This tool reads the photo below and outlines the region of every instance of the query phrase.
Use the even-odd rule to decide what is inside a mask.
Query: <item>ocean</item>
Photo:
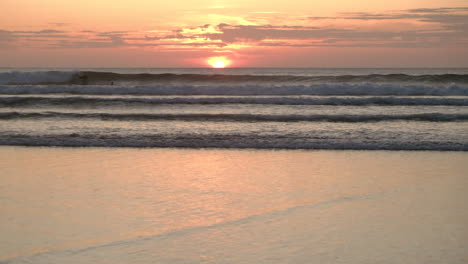
[[[0,145],[99,147],[159,147],[214,148],[374,150],[429,150],[468,151],[468,69],[282,69],[278,68],[168,69],[20,69],[1,68],[0,73]]]
[[[199,264],[298,264],[321,263],[325,264],[402,263],[413,264],[468,263],[468,89],[468,69],[232,69],[0,69],[0,264],[106,264]]]

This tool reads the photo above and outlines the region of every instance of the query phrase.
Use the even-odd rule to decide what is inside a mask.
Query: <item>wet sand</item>
[[[183,149],[56,148],[0,147],[0,262],[11,263],[466,263],[468,259],[468,175],[468,152],[399,151],[338,151]]]

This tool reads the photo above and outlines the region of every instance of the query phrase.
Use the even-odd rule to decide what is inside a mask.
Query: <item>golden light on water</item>
[[[225,57],[211,57],[209,58],[208,58],[207,62],[211,67],[216,68],[224,68],[228,66],[233,62]]]

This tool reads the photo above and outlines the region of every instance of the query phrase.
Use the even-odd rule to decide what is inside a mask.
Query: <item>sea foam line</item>
[[[377,138],[368,140],[364,139],[350,139],[346,141],[330,139],[315,139],[302,136],[296,137],[292,136],[280,137],[260,135],[243,135],[235,134],[231,135],[217,134],[200,135],[194,134],[173,135],[163,134],[114,135],[90,134],[81,134],[73,133],[71,134],[37,135],[19,134],[3,134],[0,138],[0,145],[21,146],[49,146],[72,147],[115,147],[156,148],[230,148],[241,149],[245,148],[256,149],[317,149],[340,150],[404,150],[449,151],[468,151],[468,144],[461,142],[443,142],[419,140],[411,140],[389,139]]]
[[[150,105],[165,104],[262,104],[285,105],[384,105],[439,105],[468,106],[468,98],[415,97],[317,97],[284,97],[278,96],[272,97],[250,96],[237,97],[232,96],[218,97],[191,97],[187,96],[183,97],[168,97],[150,98],[138,97],[128,98],[122,97],[118,98],[90,97],[71,96],[65,97],[22,97],[9,96],[7,97],[0,97],[0,106],[7,107],[35,105],[63,105],[67,106],[72,105],[87,106],[120,104],[146,104]]]
[[[4,112],[0,113],[0,120],[21,119],[48,119],[52,118],[81,119],[119,120],[132,121],[172,120],[187,121],[226,121],[249,122],[261,121],[272,122],[299,122],[303,121],[316,122],[367,122],[390,121],[400,120],[413,121],[442,122],[461,121],[468,121],[468,114],[425,113],[415,114],[397,114],[393,115],[377,114],[360,114],[356,115],[352,114],[324,115],[277,115],[255,114],[174,114],[149,114],[141,113],[136,114],[92,113],[80,113],[58,112],[47,111],[49,112]]]
[[[117,85],[113,86],[107,85],[0,85],[0,94],[10,95],[43,94],[109,95],[219,95],[236,95],[240,96],[255,95],[299,95],[360,96],[364,95],[375,96],[468,96],[468,85],[460,84],[413,84],[391,83],[320,83],[316,84],[239,84],[235,85],[229,84],[204,84],[200,85],[188,84],[174,84],[142,85]]]

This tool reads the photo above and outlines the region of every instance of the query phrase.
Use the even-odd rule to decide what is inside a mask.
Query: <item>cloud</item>
[[[468,28],[468,7],[455,7],[453,8],[427,8],[411,9],[398,12],[388,13],[369,13],[365,12],[343,13],[334,19],[361,20],[396,20],[407,19],[420,22],[435,23],[446,29],[450,29],[466,31]],[[318,18],[309,18],[313,20]]]
[[[334,19],[361,20],[396,20],[407,19],[419,22],[434,23],[448,30],[454,30],[464,32],[468,32],[468,7],[457,7],[453,8],[426,8],[412,9],[391,13],[369,13],[365,12],[343,13]],[[309,18],[313,20],[318,18]]]
[[[423,8],[411,9],[407,10],[407,12],[414,13],[447,13],[459,11],[468,11],[468,7],[453,7],[449,8]]]
[[[42,38],[40,39],[49,38],[47,39],[54,38],[65,38],[69,36],[63,33],[67,33],[64,31],[49,29],[42,29],[44,30],[32,31],[16,31],[0,30],[0,41],[4,40],[11,41],[17,41],[23,39],[29,39]]]
[[[56,34],[65,33],[65,31],[50,29],[42,29],[44,30],[32,31],[11,31],[12,33],[17,34],[34,34],[38,35],[47,34]]]
[[[468,7],[442,8],[424,8],[387,12],[372,13],[368,12],[356,12],[340,13],[334,17],[308,17],[304,16],[288,20],[285,18],[283,23],[279,25],[274,23],[253,24],[237,23],[232,19],[215,24],[207,23],[198,26],[174,28],[158,28],[148,31],[98,31],[92,30],[66,31],[60,23],[50,23],[60,28],[48,28],[32,31],[18,31],[0,30],[0,46],[32,47],[57,49],[78,48],[134,48],[155,47],[171,49],[204,49],[208,48],[222,50],[241,49],[247,47],[317,47],[321,46],[340,47],[413,47],[417,48],[464,45],[468,42]],[[263,18],[268,12],[259,13]],[[256,17],[248,17],[254,21]]]
[[[63,27],[71,25],[70,23],[53,22],[52,22],[48,24],[55,27]]]
[[[11,31],[4,30],[0,30],[0,42],[9,42],[14,41],[17,39]]]
[[[3,48],[10,48],[14,47],[12,45],[16,40],[17,39],[14,35],[14,34],[9,31],[5,30],[0,30],[0,47]]]
[[[81,41],[77,40],[78,41],[66,40],[60,40],[60,41],[53,43],[48,46],[48,48],[56,49],[73,48],[113,48],[121,46],[123,46],[119,43],[115,43],[110,41],[90,40]]]
[[[219,33],[205,34],[207,38],[230,43],[252,42],[256,45],[273,46],[308,47],[327,45],[351,47],[355,46],[418,47],[425,47],[465,43],[468,36],[468,8],[464,7],[457,8],[417,9],[405,10],[397,12],[377,13],[360,12],[342,13],[335,17],[307,17],[311,22],[328,19],[337,21],[348,20],[344,23],[337,22],[330,26],[286,26],[264,25],[237,25],[221,24],[217,26]],[[362,22],[370,21],[398,25],[398,29],[389,30],[384,27],[376,28],[363,27]],[[401,23],[406,23],[407,27],[403,28]]]
[[[223,24],[217,25],[222,33],[223,34],[210,34],[209,36],[213,38],[217,37],[222,40],[228,42],[232,42],[238,40],[252,40],[275,39],[306,39],[319,37],[323,37],[324,33],[332,31],[343,33],[347,30],[339,29],[325,29],[327,30],[315,27],[293,26],[295,27],[287,26],[274,26],[270,25],[254,26],[236,26]]]

